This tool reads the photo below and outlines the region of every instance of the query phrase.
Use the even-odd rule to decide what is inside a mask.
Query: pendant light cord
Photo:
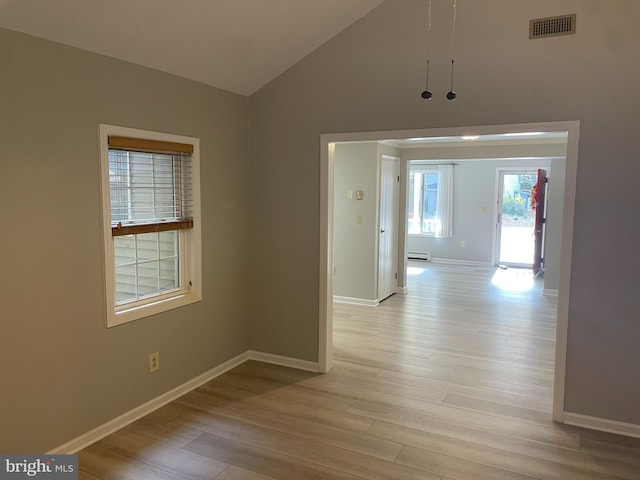
[[[456,98],[456,94],[453,89],[454,81],[455,52],[456,34],[457,8],[457,0],[452,0],[452,19],[451,42],[451,67],[450,90],[445,97],[449,100],[453,100]],[[425,89],[420,96],[427,101],[432,98],[432,93],[429,89],[430,59],[431,27],[432,29],[432,0],[429,0],[428,9],[426,44],[426,82]]]
[[[432,23],[432,0],[429,0],[428,15],[427,24],[426,47],[426,81],[425,90],[422,92],[421,97],[426,100],[430,99],[433,95],[429,89],[430,58],[431,31]]]
[[[453,93],[453,67],[455,62],[456,50],[456,27],[457,5],[457,0],[453,0],[453,19],[451,29],[451,90]]]
[[[451,47],[451,68],[450,91],[448,98],[451,100],[456,97],[453,89],[454,77],[455,52],[456,30],[457,4],[457,0],[453,0],[452,5],[452,24]],[[453,98],[449,98],[449,97],[453,96]]]
[[[427,35],[426,39],[427,45],[427,50],[426,71],[426,90],[429,91],[429,80],[430,58],[431,31],[432,27],[432,0],[429,0],[428,14],[427,31]]]

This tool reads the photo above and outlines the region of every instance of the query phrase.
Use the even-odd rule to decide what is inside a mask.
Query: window
[[[407,203],[408,217],[408,234],[413,235],[433,236],[442,238],[453,237],[453,224],[452,220],[453,202],[453,165],[449,164],[439,166],[409,162],[408,199]]]
[[[408,191],[409,189],[408,210],[408,234],[436,235],[438,229],[437,208],[439,176],[437,167],[429,169],[424,166],[410,166],[409,180]]]
[[[100,128],[104,231],[107,313],[107,326],[110,327],[201,300],[199,192],[199,139],[104,125]]]

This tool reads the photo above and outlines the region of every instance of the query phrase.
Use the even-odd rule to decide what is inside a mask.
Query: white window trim
[[[107,312],[106,323],[108,328],[196,302],[202,300],[201,222],[200,183],[200,151],[198,138],[163,133],[110,125],[99,124],[100,163],[103,227],[103,244],[105,271],[105,295]],[[193,145],[192,164],[193,212],[193,229],[180,231],[181,265],[182,289],[116,307],[115,300],[115,268],[114,245],[111,227],[111,207],[109,177],[108,136],[120,136],[188,144]],[[188,259],[184,254],[188,248],[192,253]]]

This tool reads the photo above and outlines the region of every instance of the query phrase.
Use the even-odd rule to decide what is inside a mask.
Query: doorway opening
[[[498,170],[498,187],[496,203],[496,251],[495,255],[498,265],[520,268],[532,268],[534,260],[536,211],[532,202],[531,194],[537,182],[537,169],[527,169],[519,171]]]
[[[578,158],[577,154],[579,121],[564,122],[433,129],[321,135],[321,187],[320,216],[319,341],[318,370],[325,372],[332,367],[333,303],[333,215],[334,211],[333,198],[333,161],[336,143],[373,141],[381,142],[393,139],[410,142],[418,140],[447,141],[442,139],[475,135],[486,136],[529,135],[533,132],[561,133],[566,139],[566,166],[564,174],[564,190],[562,206],[561,245],[558,255],[559,275],[554,388],[553,401],[553,419],[562,422],[564,418],[564,391],[567,339],[568,307],[568,297],[570,282],[571,255],[573,234],[572,229],[574,213],[576,175]],[[398,256],[399,270],[404,278],[399,278],[399,288],[406,287],[407,256],[406,246],[401,243]],[[406,222],[400,222],[400,238],[406,238]],[[400,216],[406,219],[406,210]]]

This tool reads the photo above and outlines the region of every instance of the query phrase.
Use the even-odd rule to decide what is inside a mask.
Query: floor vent
[[[529,39],[533,39],[551,37],[574,34],[576,33],[576,14],[571,14],[559,16],[535,19],[530,20],[529,25]]]

